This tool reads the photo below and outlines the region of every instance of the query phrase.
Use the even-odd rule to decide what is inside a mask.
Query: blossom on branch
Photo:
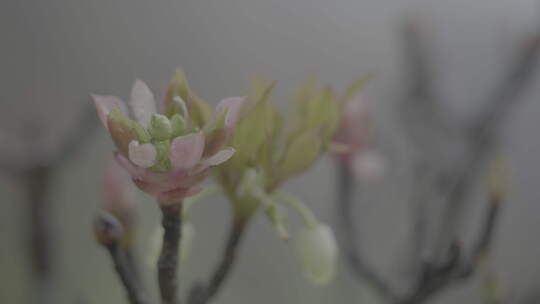
[[[159,111],[153,94],[145,83],[140,80],[135,81],[131,94],[130,106],[135,120],[129,118],[128,108],[122,100],[113,96],[92,95],[101,121],[110,134],[117,149],[115,159],[129,174],[139,189],[158,198],[161,204],[175,203],[199,191],[197,185],[203,181],[209,173],[209,169],[226,161],[236,152],[233,147],[225,147],[233,133],[244,97],[233,97],[222,100],[214,111],[203,101],[194,95],[189,88],[182,72],[178,71],[169,88]]]

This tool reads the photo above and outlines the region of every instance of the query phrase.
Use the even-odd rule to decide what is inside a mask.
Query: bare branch
[[[490,156],[501,126],[511,109],[517,106],[520,96],[529,82],[537,65],[540,46],[540,37],[536,37],[517,60],[510,72],[503,80],[501,84],[489,98],[488,107],[479,117],[478,122],[471,127],[471,148],[467,158],[463,160],[462,168],[458,173],[453,184],[448,187],[445,202],[445,216],[442,220],[439,232],[439,241],[436,247],[437,256],[444,252],[450,240],[454,238],[456,223],[461,213],[468,194],[474,183],[486,164]]]
[[[124,287],[127,293],[129,303],[134,304],[149,304],[148,300],[144,292],[136,278],[124,252],[120,245],[120,240],[124,232],[122,225],[115,217],[108,213],[102,212],[95,217],[94,224],[94,231],[97,241],[105,247],[108,251],[114,264],[116,272]]]
[[[206,285],[200,283],[193,286],[190,292],[188,302],[190,304],[203,304],[207,303],[217,294],[221,287],[228,277],[233,266],[236,260],[238,250],[247,224],[247,220],[238,218],[239,219],[234,219],[229,234],[223,253],[222,258],[211,277]]]

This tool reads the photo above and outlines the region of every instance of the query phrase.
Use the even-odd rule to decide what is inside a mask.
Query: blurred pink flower
[[[121,222],[125,230],[129,231],[134,226],[135,216],[135,196],[134,189],[131,183],[129,175],[114,160],[110,160],[105,168],[103,178],[103,201],[104,199],[103,209],[111,214]]]
[[[144,82],[137,80],[132,87],[130,105],[136,121],[129,120],[127,106],[119,97],[92,95],[101,121],[110,134],[118,150],[115,154],[115,158],[119,165],[126,169],[139,189],[156,197],[163,204],[178,202],[200,190],[196,186],[206,178],[210,167],[226,162],[236,151],[230,147],[224,147],[230,137],[238,119],[238,114],[244,101],[244,97],[233,97],[222,100],[216,107],[216,119],[199,129],[191,123],[189,108],[180,96],[174,96],[167,111],[161,114],[156,113],[156,104],[153,94]]]
[[[348,161],[356,153],[364,149],[369,145],[371,134],[371,125],[369,119],[369,107],[365,99],[362,96],[358,95],[346,102],[342,108],[341,119],[341,123],[334,136],[334,142],[345,146],[344,150],[337,153],[339,157],[346,161]]]
[[[379,180],[383,177],[385,168],[384,158],[377,152],[372,149],[372,128],[370,120],[370,115],[369,106],[366,99],[362,95],[357,95],[350,100],[346,101],[342,109],[341,123],[334,136],[334,142],[343,146],[342,150],[335,152],[339,160],[358,178],[364,181],[372,181]]]

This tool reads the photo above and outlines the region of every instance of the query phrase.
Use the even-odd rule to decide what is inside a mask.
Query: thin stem
[[[181,216],[182,202],[172,204],[160,204],[162,213],[162,225],[164,229],[163,242],[161,252],[158,261],[158,280],[162,304],[179,304],[178,291],[179,280],[177,270],[179,257],[181,233],[181,228],[182,218]]]
[[[219,291],[223,284],[229,276],[237,257],[239,247],[243,237],[248,220],[244,218],[235,218],[229,232],[228,238],[225,246],[221,260],[215,269],[207,284],[205,285],[195,285],[191,290],[188,304],[204,304],[209,302]]]
[[[127,257],[126,253],[122,250],[118,244],[118,242],[115,242],[107,246],[107,250],[108,249],[115,266],[115,269],[127,292],[128,297],[130,304],[145,304],[149,303],[146,297],[137,282],[135,274],[132,269]]]
[[[276,192],[276,197],[297,211],[301,216],[304,221],[305,225],[309,227],[313,227],[317,226],[318,221],[312,211],[303,203],[301,201],[290,195],[282,192]]]

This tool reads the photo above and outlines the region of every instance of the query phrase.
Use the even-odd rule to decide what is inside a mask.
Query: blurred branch
[[[500,199],[495,196],[491,196],[478,237],[468,257],[464,256],[457,240],[456,231],[466,199],[473,188],[477,179],[483,172],[491,155],[504,120],[519,103],[520,97],[531,80],[537,64],[540,47],[540,37],[536,36],[518,55],[500,84],[486,99],[485,106],[478,114],[474,122],[461,136],[467,147],[467,154],[458,160],[459,166],[450,164],[447,168],[437,168],[432,166],[430,157],[439,160],[445,155],[430,155],[437,150],[432,150],[438,139],[445,141],[455,130],[459,130],[458,126],[447,125],[449,118],[437,108],[436,99],[427,63],[425,45],[421,43],[418,24],[409,23],[404,26],[403,34],[407,60],[411,67],[410,74],[412,78],[408,94],[403,103],[403,112],[415,115],[408,117],[413,123],[421,122],[420,129],[409,129],[413,139],[420,140],[419,144],[427,147],[416,161],[411,199],[415,205],[411,242],[413,263],[419,264],[413,276],[414,286],[404,295],[399,294],[375,271],[371,267],[357,247],[356,229],[353,224],[351,205],[352,197],[352,177],[343,163],[339,163],[340,177],[338,195],[338,208],[341,227],[344,238],[343,251],[353,272],[372,286],[389,302],[399,304],[423,303],[448,287],[463,281],[474,274],[481,260],[487,253],[493,240],[496,223],[500,212]],[[422,255],[426,247],[427,216],[427,204],[437,196],[443,197],[443,213],[434,246],[434,255],[427,261]]]
[[[97,116],[94,111],[93,106],[89,104],[83,107],[76,125],[72,127],[65,137],[63,141],[58,144],[58,148],[50,155],[44,152],[43,149],[32,144],[42,134],[43,130],[40,130],[45,126],[37,126],[35,131],[27,132],[31,134],[19,134],[12,137],[13,141],[16,138],[28,144],[28,149],[31,149],[29,158],[27,154],[21,155],[17,158],[10,158],[8,159],[0,158],[0,170],[7,172],[16,173],[30,170],[35,167],[40,167],[47,166],[53,168],[58,166],[69,157],[75,154],[92,133],[97,125]]]
[[[486,108],[478,115],[478,120],[470,129],[470,152],[463,162],[461,173],[456,176],[455,181],[447,190],[445,197],[445,215],[442,219],[436,251],[438,253],[444,252],[450,239],[454,238],[456,223],[462,210],[468,194],[478,176],[485,166],[490,156],[501,126],[510,111],[518,105],[519,98],[532,77],[537,65],[540,46],[540,37],[536,36],[525,49],[521,51],[521,56],[517,59],[507,76],[503,78],[501,85],[497,87],[494,93],[489,97]]]
[[[51,171],[51,167],[37,167],[27,170],[22,173],[27,195],[28,221],[30,228],[30,232],[28,236],[28,242],[30,257],[32,268],[37,280],[36,293],[39,303],[47,304],[52,303],[50,286],[51,274],[51,254],[50,250],[51,244],[50,200],[47,199],[47,192],[49,185]]]
[[[30,246],[32,268],[38,282],[38,293],[39,303],[51,303],[51,288],[50,284],[51,268],[51,250],[52,244],[50,218],[50,202],[47,198],[47,191],[50,185],[50,179],[53,171],[63,160],[72,155],[75,151],[88,136],[96,123],[96,117],[90,109],[82,111],[80,123],[62,143],[58,153],[45,160],[38,156],[27,160],[26,155],[21,155],[20,159],[0,159],[0,170],[22,176],[26,191],[27,197],[28,215],[30,228],[28,237]],[[28,149],[32,149],[31,154],[36,155],[46,154],[40,148],[30,144]],[[22,135],[18,137],[30,143],[36,140],[35,135],[25,139]],[[37,136],[42,133],[36,131]]]
[[[229,234],[223,253],[222,258],[206,285],[199,283],[194,285],[190,291],[188,302],[190,304],[203,304],[207,303],[217,294],[221,287],[228,277],[233,266],[236,260],[238,249],[244,234],[245,228],[248,223],[246,219],[235,218],[229,232]]]
[[[393,289],[375,270],[370,267],[370,263],[366,261],[364,256],[358,249],[356,228],[353,222],[352,197],[352,191],[353,177],[348,166],[341,162],[338,165],[339,174],[338,183],[338,189],[337,193],[338,197],[337,207],[341,232],[343,239],[341,246],[343,253],[355,275],[364,280],[375,289],[382,297],[393,303],[398,297]]]

